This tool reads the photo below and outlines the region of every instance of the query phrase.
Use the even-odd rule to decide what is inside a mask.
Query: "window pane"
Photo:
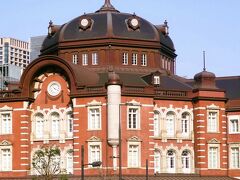
[[[10,134],[12,130],[12,125],[10,113],[5,113],[3,114],[2,115],[2,134]]]
[[[128,117],[128,128],[131,129],[137,129],[138,127],[138,109],[136,108],[129,108],[129,110],[128,114],[129,112]]]

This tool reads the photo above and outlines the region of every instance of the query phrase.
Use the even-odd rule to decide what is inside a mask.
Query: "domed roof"
[[[76,18],[65,24],[61,26],[56,26],[51,23],[49,26],[51,28],[51,32],[49,36],[45,40],[43,43],[42,50],[48,49],[52,46],[58,43],[62,42],[75,41],[101,39],[108,39],[112,38],[116,39],[139,40],[158,42],[175,51],[173,43],[169,36],[165,34],[165,36],[158,28],[151,23],[144,19],[134,14],[121,13],[113,7],[109,0],[105,0],[105,4],[97,11],[95,13],[85,14]]]

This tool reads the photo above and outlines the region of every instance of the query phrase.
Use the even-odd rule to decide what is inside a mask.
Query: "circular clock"
[[[58,95],[61,91],[61,86],[57,81],[53,81],[50,83],[49,84],[47,88],[48,93],[52,96],[54,96]]]
[[[82,22],[80,22],[83,27],[87,27],[89,24],[89,20],[85,18],[80,21]]]
[[[139,25],[139,21],[135,18],[133,18],[133,20],[132,18],[130,22],[132,26],[137,27]]]

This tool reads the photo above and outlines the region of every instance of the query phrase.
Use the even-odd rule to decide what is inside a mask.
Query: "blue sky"
[[[240,9],[240,0],[112,0],[112,4],[121,12],[135,13],[139,16],[155,24],[162,24],[166,18],[170,27],[170,35],[175,44],[176,52],[178,54],[177,61],[177,74],[191,78],[197,73],[201,71],[203,67],[202,52],[206,50],[206,58],[207,70],[213,72],[218,76],[229,76],[240,75]],[[76,17],[81,15],[85,12],[87,13],[94,12],[100,8],[105,0],[2,0],[0,14],[1,19],[0,28],[0,37],[12,37],[28,41],[31,36],[46,35],[49,20],[51,20],[56,24],[62,24],[67,22]]]

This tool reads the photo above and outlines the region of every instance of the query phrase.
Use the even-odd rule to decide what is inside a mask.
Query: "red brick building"
[[[176,57],[174,45],[169,35],[167,21],[160,25],[154,25],[146,20],[134,14],[122,13],[117,10],[106,0],[104,5],[97,12],[82,15],[63,25],[59,26],[50,22],[48,36],[45,40],[42,47],[42,54],[27,67],[22,76],[19,84],[9,84],[5,91],[1,91],[0,104],[0,177],[25,177],[35,173],[32,169],[31,165],[33,153],[43,145],[58,145],[61,150],[61,165],[67,172],[77,176],[81,175],[81,145],[85,148],[84,159],[85,164],[101,160],[102,166],[96,169],[85,165],[85,175],[105,175],[110,176],[119,174],[119,155],[121,155],[122,175],[144,175],[146,171],[146,160],[148,160],[149,175],[161,176],[163,174],[184,174],[208,176],[240,177],[240,142],[239,138],[240,130],[240,77],[227,77],[219,78],[205,70],[195,75],[194,79],[186,79],[175,75],[176,63]],[[120,144],[122,153],[118,154]]]

